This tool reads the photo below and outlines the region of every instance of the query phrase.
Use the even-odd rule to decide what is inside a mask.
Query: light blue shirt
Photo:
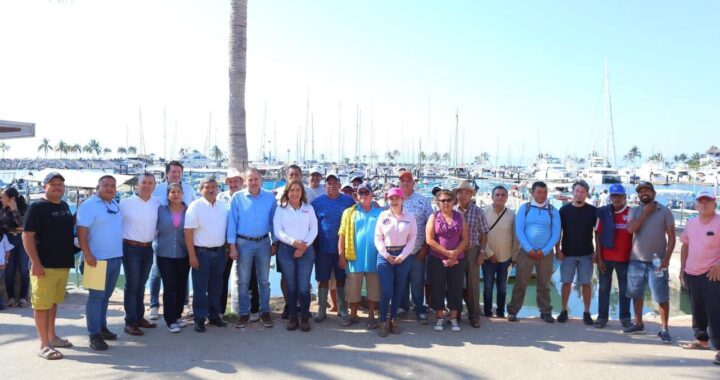
[[[348,272],[353,273],[358,273],[362,272],[373,273],[377,271],[377,259],[378,251],[374,241],[375,231],[378,218],[383,209],[378,207],[372,207],[367,213],[359,204],[356,208],[355,221],[354,227],[355,233],[354,240],[356,255],[356,260],[347,260]]]
[[[527,253],[534,249],[541,249],[545,256],[549,255],[560,238],[561,222],[559,211],[554,207],[551,208],[547,205],[538,206],[531,201],[529,210],[526,215],[527,203],[520,206],[517,211],[515,226],[517,238],[523,250]]]
[[[152,195],[160,200],[161,205],[168,205],[168,196],[167,198],[168,182],[163,182],[158,184],[157,184],[156,188]],[[195,191],[190,184],[181,183],[183,191],[183,201],[187,207],[190,203],[196,199]]]
[[[233,195],[228,216],[227,227],[227,242],[231,244],[235,243],[237,239],[237,235],[243,235],[249,237],[258,237],[265,236],[272,232],[274,214],[277,207],[276,200],[272,192],[261,188],[257,196],[252,196],[247,188],[237,192]]]
[[[123,256],[122,239],[123,232],[122,225],[122,217],[119,211],[119,204],[113,200],[107,203],[95,194],[80,205],[77,211],[77,226],[88,228],[88,242],[92,255],[97,259],[102,260],[106,260]]]

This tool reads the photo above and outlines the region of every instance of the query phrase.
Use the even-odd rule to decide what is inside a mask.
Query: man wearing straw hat
[[[469,181],[462,181],[457,188],[454,189],[456,194],[458,203],[454,207],[456,211],[460,212],[464,217],[469,229],[469,244],[465,251],[465,256],[469,265],[466,266],[464,300],[468,310],[468,316],[471,325],[475,328],[480,328],[480,307],[479,274],[483,262],[489,229],[488,223],[483,211],[471,200],[476,192],[474,185]],[[458,321],[460,318],[460,313],[458,313]]]

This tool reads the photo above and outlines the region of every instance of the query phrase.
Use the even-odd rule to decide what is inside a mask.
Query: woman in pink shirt
[[[415,217],[412,213],[403,210],[403,191],[399,188],[393,188],[388,191],[387,197],[390,208],[379,214],[375,232],[375,244],[378,250],[377,267],[381,290],[379,336],[386,337],[389,331],[397,335],[400,331],[397,320],[398,309],[400,304],[403,291],[403,285],[407,284],[409,274],[412,264],[410,256],[414,247],[417,236],[417,226]],[[388,306],[390,306],[390,319],[389,327],[387,322]]]
[[[681,344],[682,348],[708,350],[711,342],[716,349],[720,349],[720,215],[716,214],[717,203],[714,194],[705,190],[698,193],[695,206],[699,214],[696,218],[689,220],[681,237],[682,246],[681,251],[681,271],[680,280],[688,289],[692,311],[692,325],[696,341]],[[714,363],[720,365],[720,353],[715,356]]]
[[[453,194],[448,190],[441,190],[435,195],[439,211],[429,217],[426,227],[426,242],[430,246],[428,266],[428,279],[430,283],[431,306],[436,312],[437,321],[434,327],[435,331],[443,331],[445,301],[447,298],[447,306],[450,310],[449,317],[452,331],[459,332],[460,328],[457,320],[458,312],[462,310],[462,296],[466,263],[464,253],[469,240],[467,223],[459,212],[453,210]]]

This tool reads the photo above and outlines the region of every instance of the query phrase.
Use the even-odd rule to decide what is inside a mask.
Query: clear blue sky
[[[409,155],[417,152],[420,138],[425,151],[447,152],[458,108],[464,157],[469,160],[483,150],[515,163],[540,151],[562,156],[570,154],[586,155],[603,131],[603,60],[608,58],[618,156],[622,156],[631,145],[638,145],[646,157],[657,151],[669,156],[705,150],[711,144],[719,144],[720,32],[720,1],[498,2],[470,1],[299,1],[249,0],[247,113],[251,158],[259,153],[264,108],[267,104],[266,139],[272,140],[277,125],[277,155],[296,157],[296,133],[305,126],[307,93],[315,126],[316,156],[338,157],[338,124],[345,130],[345,156],[355,156],[354,131],[357,106],[362,110],[361,155],[369,153],[372,118],[375,150],[382,156],[388,149],[399,149]],[[0,0],[0,50],[5,58],[0,61],[0,118],[37,122],[37,137],[83,143],[93,136],[106,146],[138,145],[138,107],[142,107],[147,150],[158,152],[190,146],[203,150],[212,111],[211,142],[226,148],[229,1],[144,1],[76,0],[62,4],[41,0]],[[35,156],[38,142],[16,140],[7,156]],[[167,110],[167,139],[163,145],[162,108]]]

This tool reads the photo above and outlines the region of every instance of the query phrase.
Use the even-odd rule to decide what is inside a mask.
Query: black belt
[[[401,252],[404,248],[406,246],[396,246],[394,247],[386,247],[386,250],[389,252],[387,253],[394,252]]]
[[[195,249],[198,250],[203,249],[201,250],[215,251],[219,251],[225,248],[223,247],[225,246],[213,247],[207,247],[195,246]]]
[[[242,240],[257,241],[255,242],[260,241],[267,239],[269,237],[267,234],[259,237],[249,237],[244,235],[238,234],[237,233],[237,238],[244,239]]]

